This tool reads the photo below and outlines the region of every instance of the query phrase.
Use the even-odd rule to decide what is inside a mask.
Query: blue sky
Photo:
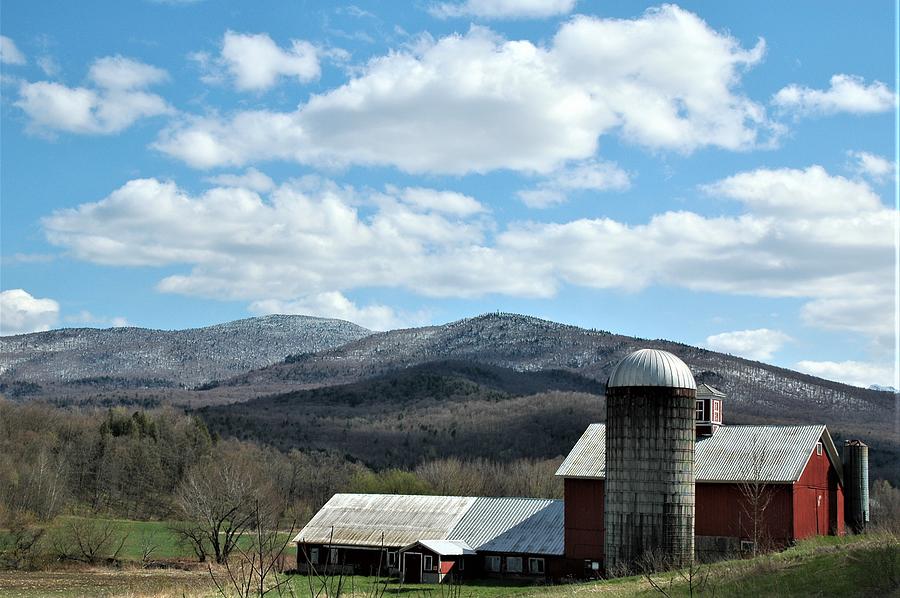
[[[894,384],[893,251],[895,172],[894,2],[689,2],[677,4],[559,0],[481,0],[398,3],[206,2],[5,2],[2,17],[2,334],[14,334],[67,326],[185,328],[267,313],[297,313],[344,318],[377,329],[440,323],[496,309],[649,338],[664,338],[721,350],[856,384]]]

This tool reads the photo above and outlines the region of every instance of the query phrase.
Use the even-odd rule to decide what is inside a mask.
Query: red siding
[[[566,559],[590,559],[602,562],[604,553],[604,480],[567,479],[565,481],[564,517],[565,521],[565,549]]]
[[[836,472],[825,450],[823,450],[820,456],[814,451],[799,480],[794,484],[793,493],[794,524],[793,537],[797,540],[817,535],[844,535],[843,490],[838,481]]]
[[[748,539],[752,538],[752,508],[748,504],[739,484],[729,483],[696,483],[696,496],[695,534],[699,536],[724,536]],[[791,542],[792,536],[791,518],[792,508],[792,498],[791,485],[787,484],[771,485],[772,497],[764,513],[765,526],[763,530],[764,537],[775,544],[783,546]]]

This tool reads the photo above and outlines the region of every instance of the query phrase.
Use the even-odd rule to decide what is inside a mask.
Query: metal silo
[[[845,485],[845,522],[855,534],[864,532],[869,518],[868,446],[859,440],[847,440],[844,445],[842,455]]]
[[[696,383],[688,367],[679,358],[665,351],[642,349],[628,355],[613,368],[607,387],[605,513],[605,562],[607,573],[631,569],[648,554],[672,564],[685,564],[694,556],[695,481],[694,474]]]

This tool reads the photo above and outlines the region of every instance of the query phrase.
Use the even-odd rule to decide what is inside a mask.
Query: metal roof
[[[562,500],[523,498],[497,498],[483,497],[476,500],[450,533],[449,538],[462,540],[479,551],[511,553],[559,555],[564,554],[564,509]]]
[[[421,546],[440,556],[474,555],[476,552],[469,545],[462,541],[440,540],[420,540],[400,549],[403,551],[407,551],[417,546]]]
[[[470,554],[465,552],[438,552],[464,549],[495,552],[563,555],[564,515],[563,500],[522,498],[460,497],[354,494],[335,494],[292,541],[305,543],[378,547],[407,547],[419,543],[439,554]]]
[[[640,349],[624,357],[613,369],[607,383],[608,388],[638,386],[663,387],[696,389],[696,383],[690,369],[681,359],[666,351],[654,349]]]
[[[719,398],[724,398],[726,397],[725,393],[710,385],[705,383],[701,383],[697,385],[696,393],[697,397],[704,396],[711,396]]]
[[[840,474],[836,450],[824,425],[782,426],[739,426],[720,426],[713,435],[698,439],[695,454],[695,479],[699,482],[732,482],[754,480],[776,483],[791,483],[799,479],[818,441],[822,439],[832,463]],[[605,478],[605,424],[591,424],[556,472],[558,476],[576,478]]]
[[[445,539],[459,518],[465,513],[476,499],[469,497],[357,494],[335,494],[316,514],[294,539],[295,542],[348,545],[402,547],[422,539]]]

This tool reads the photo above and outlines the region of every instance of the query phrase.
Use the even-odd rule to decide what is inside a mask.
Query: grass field
[[[845,538],[821,538],[801,543],[786,551],[752,559],[717,563],[709,567],[709,578],[705,586],[694,593],[704,596],[900,596],[900,541],[892,536],[873,535]],[[32,572],[0,571],[0,597],[34,598],[48,596],[67,598],[102,596],[207,598],[217,594],[206,570],[194,564],[193,570],[121,568],[68,568]],[[597,595],[613,597],[661,595],[641,576],[607,581],[535,586],[515,586],[493,581],[470,583],[460,587],[459,598],[530,597],[560,598]],[[448,588],[431,585],[400,586],[390,582],[385,588],[385,596],[399,595],[411,598],[443,598],[449,595]],[[654,580],[671,596],[690,596],[688,584],[676,573],[653,575]],[[363,597],[372,595],[374,578],[354,577],[345,579],[343,596]],[[121,529],[135,535],[165,532],[167,523],[120,521]],[[297,597],[310,597],[307,577],[298,575],[289,577]],[[170,536],[160,542],[160,555],[185,556]],[[126,545],[127,553],[139,555],[139,543]]]

